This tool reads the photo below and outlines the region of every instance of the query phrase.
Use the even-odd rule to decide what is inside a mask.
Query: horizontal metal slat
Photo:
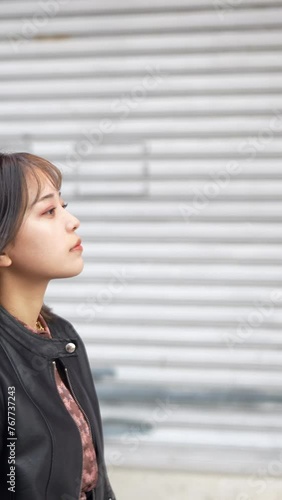
[[[244,113],[245,109],[249,111],[253,110],[257,111],[265,109],[269,111],[282,108],[282,98],[278,96],[265,95],[262,100],[261,96],[239,96],[231,97],[222,96],[215,98],[214,96],[200,97],[173,97],[167,98],[157,97],[145,97],[140,110],[137,105],[135,113],[141,111],[145,113],[151,110],[152,113],[175,111],[176,112],[182,110],[188,112],[193,110],[197,111],[210,109],[215,111],[226,110],[229,106],[231,115],[232,109],[239,110]],[[24,113],[29,114],[54,113],[59,115],[65,113],[111,113],[111,107],[114,102],[110,99],[105,100],[95,99],[82,100],[78,99],[74,100],[58,102],[51,101],[25,101],[18,103],[16,107],[13,101],[6,101],[2,103],[1,108],[4,114],[11,115]]]
[[[109,32],[109,36],[80,38],[58,39],[55,44],[53,40],[40,40],[40,44],[35,40],[30,40],[26,43],[21,44],[18,51],[11,51],[11,42],[0,41],[0,60],[13,60],[21,58],[29,58],[33,59],[44,58],[64,58],[73,57],[77,55],[84,57],[89,54],[103,56],[127,54],[164,53],[168,54],[175,53],[202,53],[236,51],[253,51],[277,49],[281,48],[282,38],[280,30],[273,30],[261,29],[260,33],[243,31],[238,38],[238,33],[230,32],[193,33],[193,36],[189,33],[151,34],[145,34],[141,36],[137,34],[128,34],[124,36],[112,36]],[[1,14],[3,17],[3,8],[1,2]]]
[[[166,417],[161,421],[156,421],[156,415],[154,405],[149,405],[145,403],[141,406],[127,404],[113,407],[104,403],[102,409],[102,417],[106,422],[110,419],[117,420],[130,420],[136,423],[137,429],[140,421],[154,426],[165,427],[169,431],[170,426],[177,425],[180,427],[197,429],[197,433],[201,427],[225,429],[244,430],[268,432],[282,431],[281,426],[281,419],[279,410],[269,413],[265,411],[261,411],[261,413],[255,413],[247,410],[237,409],[214,409],[206,408],[204,412],[202,407],[183,407],[177,406],[170,412],[168,411]]]
[[[223,283],[208,288],[200,283],[191,285],[182,283],[182,285],[169,285],[165,288],[161,285],[157,283],[143,284],[128,280],[125,287],[121,289],[111,288],[111,280],[108,284],[103,281],[95,281],[88,283],[80,283],[80,274],[70,283],[68,279],[62,279],[53,281],[49,284],[46,297],[51,300],[55,307],[57,301],[65,303],[69,301],[83,301],[90,306],[100,304],[106,307],[108,303],[138,303],[138,301],[151,304],[171,301],[171,303],[176,303],[188,305],[203,305],[216,304],[225,307],[225,305],[236,307],[241,306],[248,306],[254,308],[258,308],[276,303],[279,307],[282,306],[282,290],[280,286],[274,289],[269,289],[268,287],[255,285],[247,287],[237,286],[228,286]],[[126,269],[127,261],[125,261],[123,269]]]
[[[277,51],[246,53],[198,54],[176,55],[150,54],[146,56],[136,54],[128,57],[109,57],[105,58],[85,57],[66,59],[32,60],[28,62],[29,68],[29,75],[35,78],[43,75],[47,77],[52,74],[57,78],[63,75],[65,79],[67,75],[73,78],[78,77],[82,78],[84,74],[90,76],[120,73],[129,74],[136,72],[142,77],[151,80],[151,74],[155,75],[154,85],[148,83],[149,87],[162,84],[170,73],[205,73],[221,71],[227,71],[247,70],[247,72],[261,68],[265,71],[273,69],[282,69],[281,54]],[[1,79],[21,78],[21,74],[26,74],[26,61],[18,61],[16,65],[13,61],[0,61]],[[282,8],[279,16],[282,18]]]
[[[231,196],[235,196],[244,198],[261,197],[269,196],[278,197],[281,192],[282,186],[282,180],[255,180],[251,181],[237,180],[232,179],[221,184],[212,180],[200,181],[157,181],[142,179],[134,181],[128,181],[104,182],[98,181],[92,182],[92,178],[86,178],[84,182],[79,176],[75,183],[68,181],[64,181],[64,195],[67,196],[97,196],[108,195],[141,196],[152,197],[157,196],[180,197],[180,199],[194,197],[203,200],[201,203],[209,203],[205,201],[215,197],[220,198],[222,194],[226,197]],[[183,218],[188,220],[190,215],[196,215],[200,210],[200,202],[194,206],[179,203],[179,219]]]
[[[168,177],[176,179],[180,177],[183,179],[206,177],[208,179],[213,179],[224,175],[223,172],[228,173],[229,164],[223,159],[210,159],[206,160],[198,159],[194,159],[188,164],[186,160],[159,160],[148,158],[148,173],[151,179],[159,177]],[[280,177],[281,173],[281,160],[272,158],[271,160],[260,159],[258,154],[254,159],[254,161],[250,161],[250,158],[244,158],[242,154],[236,174],[236,178],[255,178],[259,179],[263,177],[266,179],[270,179],[274,177]],[[258,143],[252,142],[251,138],[247,137],[242,139],[237,138],[237,147],[243,143],[250,146],[256,144],[254,147],[258,147],[259,142],[260,146],[263,150],[263,139],[256,138]],[[262,210],[265,214],[273,204],[271,201],[264,207],[260,202],[254,205],[248,204],[248,210],[254,209],[259,215]],[[111,171],[111,162],[100,164],[95,162],[95,166],[92,165],[93,176],[95,176],[97,164],[98,172],[100,167],[106,175],[108,170]],[[80,164],[79,169],[86,171],[88,165],[87,161]],[[235,209],[240,211],[245,205],[237,204]],[[132,164],[132,172],[134,172],[134,164]],[[225,208],[228,212],[228,203]],[[230,207],[235,206],[230,202]],[[119,163],[117,162],[118,169],[119,171]],[[124,169],[127,169],[125,164]],[[226,140],[225,137],[222,142]],[[121,167],[120,171],[123,171]]]
[[[228,262],[229,263],[246,265],[246,263],[254,265],[270,264],[275,266],[281,261],[282,257],[281,253],[282,245],[246,243],[229,244],[223,243],[206,243],[202,245],[196,242],[184,243],[168,243],[164,245],[157,242],[143,242],[140,246],[140,242],[124,242],[122,243],[117,241],[109,243],[105,242],[94,242],[83,239],[83,256],[86,261],[113,262],[125,264],[131,262],[171,263],[175,262],[184,263],[202,263],[206,262],[211,264]]]
[[[49,17],[48,22],[41,25],[37,31],[42,35],[68,34],[84,36],[87,34],[121,33],[129,31],[127,27],[130,26],[130,32],[153,32],[186,29],[194,30],[199,29],[207,31],[213,29],[222,27],[222,20],[214,8],[211,12],[182,12],[181,15],[174,11],[167,13],[163,11],[159,12],[139,12],[138,16],[134,13],[126,13],[116,16],[109,13],[98,17],[99,23],[94,23],[95,16],[78,14],[74,17]],[[240,28],[273,25],[281,16],[281,6],[275,8],[261,9],[231,9],[226,11],[224,17],[224,30],[235,27]],[[0,26],[1,38],[21,36],[23,27],[22,20],[9,18],[0,22]]]
[[[145,463],[147,468],[156,469],[156,463],[160,472],[160,478],[162,478],[164,473],[169,474],[181,471],[188,471],[190,474],[187,478],[187,491],[191,492],[191,473],[199,473],[203,475],[199,480],[202,483],[197,484],[194,491],[205,495],[207,491],[206,486],[206,474],[215,473],[219,475],[224,473],[229,474],[240,474],[245,477],[256,475],[258,470],[267,471],[270,463],[279,461],[279,454],[272,451],[261,453],[256,450],[243,450],[236,448],[223,449],[219,446],[216,446],[216,454],[214,447],[202,446],[176,446],[165,444],[157,446],[155,442],[145,444],[140,438],[138,449],[138,453],[134,452],[127,443],[121,444],[120,439],[115,440],[108,436],[106,456],[108,463],[120,463],[129,470],[131,475],[136,468],[144,468]],[[271,482],[268,488],[268,492],[273,495],[280,494],[280,490],[278,482]],[[253,493],[253,488],[246,489],[246,484],[244,480],[239,491]],[[222,492],[222,487],[220,482],[220,488],[213,485],[212,490],[218,497]],[[238,487],[234,487],[232,494],[236,495],[238,491]],[[230,491],[229,485],[226,490],[226,498]],[[179,479],[177,484],[183,484],[178,474]],[[166,487],[163,494],[165,495],[167,491]],[[157,490],[160,491],[160,485]]]
[[[80,322],[79,318],[74,318],[74,323],[79,333],[87,346],[104,344],[110,350],[112,342],[121,345],[145,345],[149,346],[154,345],[192,347],[214,347],[218,346],[238,350],[243,346],[245,350],[254,348],[259,349],[281,349],[282,342],[279,329],[275,330],[267,329],[263,324],[259,329],[247,330],[241,336],[234,333],[234,328],[226,325],[218,326],[196,324],[193,326],[175,326],[164,325],[160,326],[150,325],[129,325],[124,323],[106,324],[98,319],[94,318],[85,323]]]
[[[171,1],[166,0],[155,0],[151,1],[145,0],[141,4],[137,3],[133,3],[129,5],[127,0],[121,0],[118,4],[113,0],[97,0],[93,3],[86,0],[81,0],[79,4],[75,1],[70,0],[67,2],[59,3],[56,10],[58,15],[59,13],[70,14],[78,14],[86,11],[88,15],[92,12],[94,14],[99,14],[102,12],[117,13],[121,13],[129,11],[136,12],[159,10],[162,11],[167,10],[172,11]],[[35,9],[38,8],[38,0],[32,0],[23,1],[19,0],[11,0],[8,2],[4,0],[1,3],[1,8],[4,15],[14,17],[34,14]],[[209,10],[212,14],[215,8],[215,4],[213,0],[190,0],[188,5],[186,0],[177,0],[177,2],[173,7],[173,11],[181,10],[202,11]],[[252,7],[256,8],[265,5],[265,0],[244,0],[235,7],[239,9],[244,9]],[[269,1],[269,6],[276,6],[281,5],[281,0]],[[45,11],[49,12],[47,6]]]
[[[188,164],[187,160],[177,159],[170,160],[150,158],[147,154],[144,145],[142,159],[142,144],[137,142],[135,144],[105,145],[99,149],[107,155],[112,155],[116,154],[117,158],[106,158],[93,161],[83,157],[80,162],[72,164],[69,160],[67,150],[75,147],[75,143],[61,141],[61,145],[51,142],[46,145],[33,143],[33,153],[47,158],[63,171],[64,181],[71,180],[76,183],[80,176],[91,176],[93,182],[100,181],[129,181],[141,179],[166,181],[171,180],[201,180],[210,181],[227,177],[232,175],[232,170],[229,163],[224,159],[194,159]],[[84,213],[91,208],[95,208],[94,219],[96,213],[101,213],[101,206],[103,215],[110,215],[114,213],[126,214],[130,205],[131,214],[142,215],[176,215],[176,204],[169,201],[164,202],[151,200],[121,200],[113,202],[93,199],[90,205],[82,200],[78,203],[73,201],[72,206]],[[242,157],[233,175],[238,179],[259,179],[270,180],[282,178],[281,160],[277,158],[269,160],[256,157],[255,161]],[[271,201],[263,206],[261,202],[245,202],[235,203],[231,201],[217,203],[214,199],[211,207],[212,211],[221,210],[230,215],[234,215],[233,211],[239,214],[245,210],[249,213],[261,215],[265,214],[278,215],[281,208],[281,201]],[[140,157],[135,159],[120,160],[119,156],[126,153],[130,156],[135,154]],[[244,138],[237,140],[240,145]]]
[[[194,368],[200,369],[201,367],[221,369],[222,368],[227,368],[231,370],[244,369],[248,370],[259,369],[265,372],[279,371],[282,360],[282,352],[270,349],[258,350],[254,348],[252,350],[241,348],[227,350],[225,345],[222,349],[217,348],[193,347],[158,346],[120,345],[113,343],[109,349],[109,344],[87,344],[87,351],[91,363],[95,366],[96,360],[99,363],[128,366],[149,366],[161,368],[163,367]]]
[[[281,327],[282,319],[282,311],[281,307],[275,307],[271,304],[265,305],[265,307],[251,306],[232,307],[232,305],[217,304],[217,306],[198,303],[193,305],[188,303],[179,305],[173,304],[168,308],[161,304],[143,304],[136,303],[132,304],[109,302],[96,305],[93,301],[85,300],[77,301],[76,307],[70,303],[57,303],[56,310],[61,316],[76,318],[76,321],[85,321],[89,323],[97,319],[101,321],[136,321],[142,324],[149,323],[153,324],[159,321],[163,324],[166,322],[171,325],[187,325],[195,324],[204,325],[209,321],[211,325],[217,324],[234,326],[234,343],[238,337],[237,345],[244,338],[245,330],[249,328],[251,332],[263,325],[266,328],[272,325],[276,328]],[[122,294],[122,289],[126,287],[126,283],[120,284],[114,275],[109,285],[109,289],[112,283],[119,287]],[[246,337],[250,335],[247,330]]]
[[[7,97],[20,102],[25,98],[32,99],[58,99],[81,98],[105,98],[109,95],[115,97],[122,97],[122,92],[128,92],[130,97],[135,87],[142,84],[142,77],[147,76],[144,74],[119,76],[98,76],[86,78],[73,78],[68,77],[64,79],[62,75],[48,74],[48,83],[45,76],[43,79],[34,78],[28,73],[24,74],[19,78],[8,81],[0,81],[0,98],[5,101]],[[268,93],[275,92],[280,94],[282,75],[278,72],[268,73],[260,72],[247,74],[244,70],[235,74],[218,73],[205,75],[182,75],[170,74],[166,76],[165,85],[157,85],[147,90],[148,95],[211,95],[216,94],[220,95],[241,94]]]
[[[134,140],[152,137],[152,134],[157,134],[160,138],[164,134],[170,137],[192,133],[195,138],[198,134],[204,133],[208,135],[232,133],[240,136],[257,134],[265,128],[269,128],[274,115],[270,112],[269,115],[252,117],[246,116],[215,117],[182,118],[168,118],[164,121],[157,118],[146,119],[141,117],[137,119],[131,118],[130,114],[126,119],[122,119],[120,114],[117,114],[117,119],[113,123],[112,134],[100,133],[101,120],[75,118],[71,120],[46,120],[42,122],[35,120],[31,121],[5,122],[5,120],[0,120],[0,138],[2,143],[12,135],[34,138],[46,139],[51,136],[57,140],[61,137],[70,139],[74,135],[78,145],[90,134],[93,145],[93,151],[89,151],[85,156],[90,153],[98,159],[103,150],[103,146],[114,138],[118,141],[122,136],[124,142]],[[176,150],[173,157],[182,158]],[[158,156],[167,159],[167,154],[162,153]],[[78,162],[82,160],[84,155],[80,153]],[[74,162],[77,159],[74,154]],[[261,151],[260,156],[264,156]],[[200,151],[197,156],[200,157]]]
[[[217,97],[213,96],[195,97],[152,97],[146,96],[146,90],[143,89],[144,98],[141,98],[141,102],[138,106],[138,95],[131,111],[132,116],[149,116],[186,116],[195,114],[204,115],[214,114],[216,115],[223,114],[230,115],[235,114],[239,115],[252,114],[261,115],[265,113],[269,114],[273,113],[273,118],[277,117],[273,131],[274,132],[281,130],[281,112],[279,122],[279,110],[282,109],[282,98],[279,96],[260,96],[221,96]],[[99,117],[109,117],[113,119],[117,116],[117,111],[126,110],[126,98],[119,107],[112,99],[104,99],[102,100],[93,98],[85,100],[73,99],[69,101],[65,100],[61,102],[49,100],[37,101],[30,101],[26,100],[15,105],[13,101],[6,101],[1,104],[2,119],[10,120],[25,119],[44,116],[48,118],[53,117],[59,118],[92,116],[96,119]]]
[[[147,384],[151,386],[173,388],[175,392],[179,391],[192,384],[194,391],[202,388],[207,389],[221,388],[221,390],[232,390],[235,386],[238,390],[248,389],[254,391],[258,389],[262,391],[269,390],[279,390],[281,387],[281,373],[278,371],[271,372],[258,370],[243,370],[211,369],[207,368],[199,369],[193,368],[189,369],[164,367],[160,368],[135,366],[137,367],[125,366],[114,366],[115,374],[115,378],[110,380],[111,388],[113,392],[120,387],[129,381],[136,386],[136,390],[140,386]],[[99,360],[95,360],[95,368],[100,365]],[[107,377],[105,377],[105,388],[107,384]],[[105,366],[103,362],[101,365]]]
[[[93,197],[90,201],[78,200],[73,199],[69,204],[68,209],[82,220],[82,231],[84,223],[90,219],[93,221],[110,220],[112,221],[120,219],[123,223],[127,218],[128,222],[134,220],[142,222],[144,219],[147,221],[155,219],[159,221],[180,218],[181,220],[182,215],[179,211],[179,204],[180,200],[176,197],[174,201],[147,199],[133,199],[111,200],[97,199]],[[235,201],[212,199],[208,205],[208,208],[203,206],[201,210],[209,220],[221,216],[230,222],[235,221],[240,222],[240,219],[244,217],[246,221],[256,219],[260,219],[256,222],[264,222],[265,218],[270,219],[274,222],[279,219],[282,212],[282,201],[273,201],[271,200],[266,203],[262,201],[242,200]],[[165,248],[161,247],[156,244],[155,248],[151,245],[148,246],[149,251],[155,253],[158,249],[162,252],[166,252]],[[175,250],[177,255],[178,249],[181,248],[178,243],[170,245],[167,249]],[[191,249],[193,254],[193,247],[190,245],[185,247],[189,256]],[[269,246],[263,247],[263,254],[269,250]],[[244,246],[243,251],[248,248],[257,251],[252,246],[248,247]],[[62,190],[62,196],[65,197],[64,186],[63,181]],[[138,246],[133,244],[134,252],[138,251]],[[233,251],[237,252],[239,246],[235,246]],[[215,247],[216,252],[222,251],[218,247]],[[229,251],[232,251],[232,247],[228,246]],[[198,247],[200,252],[205,250]],[[144,245],[143,249],[146,253],[146,248]],[[192,200],[187,197],[187,202]],[[275,253],[278,250],[273,247]],[[115,251],[119,248],[115,246]]]
[[[210,222],[197,223],[197,220],[192,220],[187,223],[183,217],[183,221],[167,223],[163,222],[153,223],[138,223],[138,232],[136,232],[136,223],[115,221],[113,222],[84,222],[83,228],[80,232],[82,237],[97,237],[101,238],[110,236],[112,239],[116,238],[131,237],[133,242],[136,236],[138,240],[141,237],[168,237],[183,237],[196,238],[204,235],[211,240],[220,237],[227,240],[237,237],[238,240],[249,242],[253,239],[260,238],[266,241],[271,238],[275,238],[281,229],[279,223],[262,223],[257,222],[247,223],[226,223],[216,223]]]
[[[245,197],[251,199],[254,194],[257,197],[271,196],[276,197],[281,193],[282,181],[278,179],[270,180],[262,180],[258,179],[248,180],[238,180],[230,175],[221,182],[219,180],[209,179],[201,181],[175,181],[171,180],[165,181],[158,181],[152,180],[148,182],[147,192],[150,197],[159,196],[173,196],[182,198],[186,196],[200,199],[202,195],[202,204],[208,203],[206,200],[212,199],[216,197],[220,198],[222,193],[226,197],[237,195],[239,197]],[[104,189],[106,191],[110,190],[111,186],[104,187],[102,183],[95,182],[94,186],[89,184],[87,185],[82,181],[78,181],[77,186],[77,193],[95,194],[100,187],[100,193]],[[199,211],[200,203],[196,206],[195,202],[194,213]],[[120,183],[120,189],[126,189],[126,184]],[[65,181],[65,187],[67,193],[68,191],[68,185]],[[191,207],[189,212],[193,211],[193,207]],[[181,207],[184,208],[183,202]]]

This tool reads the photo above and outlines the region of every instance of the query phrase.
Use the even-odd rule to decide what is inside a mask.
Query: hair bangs
[[[57,167],[47,160],[37,156],[28,153],[24,153],[24,164],[23,164],[26,175],[26,193],[27,191],[27,175],[32,175],[36,182],[38,187],[36,196],[32,204],[36,203],[40,196],[42,190],[42,186],[43,182],[46,178],[52,184],[56,190],[60,191],[62,183],[62,176],[61,172]],[[27,198],[26,203],[27,205]]]

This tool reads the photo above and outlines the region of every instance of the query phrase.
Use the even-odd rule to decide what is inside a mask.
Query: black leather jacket
[[[27,329],[0,305],[0,487],[0,500],[79,500],[82,475],[82,445],[79,431],[75,422],[65,407],[57,389],[54,376],[54,360],[59,368],[66,375],[76,399],[88,418],[96,450],[99,473],[98,484],[87,497],[92,500],[115,500],[115,496],[109,481],[104,459],[103,433],[99,406],[87,355],[83,341],[70,323],[58,316],[47,322],[53,339],[43,338]]]

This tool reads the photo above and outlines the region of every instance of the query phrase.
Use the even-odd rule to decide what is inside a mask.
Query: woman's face
[[[74,248],[80,240],[75,232],[80,224],[79,220],[71,214],[63,207],[64,203],[58,191],[46,177],[41,174],[42,178],[42,189],[38,201],[34,204],[38,188],[35,179],[31,176],[28,182],[29,196],[29,205],[25,214],[24,219],[14,242],[5,249],[5,253],[12,260],[9,271],[14,271],[17,276],[26,277],[30,280],[38,281],[69,277],[77,275],[83,270],[82,247]]]

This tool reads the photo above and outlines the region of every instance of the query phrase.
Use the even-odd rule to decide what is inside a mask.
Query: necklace
[[[37,330],[42,331],[46,330],[45,329],[42,325],[40,321],[38,319],[36,322],[36,326]]]

